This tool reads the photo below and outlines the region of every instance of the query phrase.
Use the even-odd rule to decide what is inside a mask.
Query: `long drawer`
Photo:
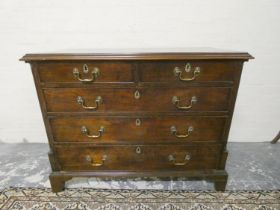
[[[107,88],[100,89],[96,88],[48,88],[44,89],[44,93],[46,101],[47,111],[52,112],[107,112],[105,113],[114,112],[159,112],[190,111],[228,111],[228,105],[231,88],[207,87],[189,87],[187,88],[143,88],[133,89],[117,88],[113,89]]]
[[[131,62],[113,61],[99,61],[77,62],[65,62],[62,61],[58,62],[42,62],[38,67],[38,72],[40,79],[40,83],[77,83],[81,84],[97,83],[114,83],[133,82],[134,80],[133,73],[132,69],[133,69]]]
[[[217,167],[217,162],[219,158],[220,154],[221,145],[201,146],[175,146],[171,145],[165,146],[151,146],[147,145],[131,146],[113,145],[115,146],[98,146],[94,147],[90,146],[82,147],[68,145],[67,147],[60,147],[58,146],[54,148],[55,153],[62,170],[73,171],[112,170],[129,170],[138,171],[161,170],[159,169],[168,170],[204,169],[212,169]]]
[[[50,123],[55,142],[82,142],[87,143],[91,142],[98,143],[131,143],[136,142],[149,143],[154,142],[158,143],[163,142],[178,142],[182,143],[186,142],[203,141],[219,141],[222,139],[226,117],[185,117],[181,116],[137,117],[124,117],[120,116],[106,117],[95,117],[87,116],[83,117],[68,116],[64,117],[50,117]]]

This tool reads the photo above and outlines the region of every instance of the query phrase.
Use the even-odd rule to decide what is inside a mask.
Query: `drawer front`
[[[119,61],[111,62],[89,62],[85,63],[79,62],[50,62],[40,63],[38,67],[38,71],[41,83],[72,83],[89,84],[109,82],[133,82],[134,78],[133,77],[132,64],[128,62],[117,62]]]
[[[221,147],[220,145],[202,146],[174,146],[170,145],[166,146],[122,146],[117,145],[115,146],[81,147],[73,146],[61,147],[55,147],[56,156],[60,165],[62,170],[74,171],[77,170],[81,171],[102,170],[131,170],[136,171],[165,169],[166,170],[206,169],[213,169],[217,167],[217,162],[219,158]]]
[[[140,80],[143,82],[178,82],[183,84],[187,84],[195,82],[233,82],[238,79],[240,72],[242,68],[242,62],[232,61],[225,61],[221,62],[215,61],[192,61],[188,62],[184,61],[164,61],[166,62],[158,61],[155,62],[149,61],[145,62],[139,62]]]
[[[125,143],[140,142],[147,143],[154,142],[158,143],[173,142],[184,143],[198,141],[218,141],[222,139],[226,117],[183,117],[179,116],[175,117],[169,116],[163,117],[83,117],[56,117],[50,118],[50,122],[52,129],[52,131],[55,141],[62,142],[73,142],[96,143]]]
[[[62,89],[52,88],[44,89],[46,104],[48,112],[130,112],[138,111],[143,112],[170,112],[179,111],[183,112],[194,111],[226,111],[228,107],[228,101],[231,88],[203,87],[190,87],[188,88],[175,88],[171,89],[167,88],[156,88],[124,89],[118,89],[78,88],[60,88]]]

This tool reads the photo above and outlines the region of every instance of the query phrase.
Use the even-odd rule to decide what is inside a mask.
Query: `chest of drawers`
[[[50,176],[51,185],[54,192],[63,190],[65,182],[74,177],[93,177],[114,178],[137,177],[157,177],[168,178],[185,177],[190,180],[199,180],[203,179],[214,182],[216,190],[224,190],[227,182],[227,174],[225,170],[225,165],[227,156],[226,145],[243,65],[244,61],[252,58],[248,53],[240,52],[222,52],[218,50],[195,50],[179,49],[167,51],[160,50],[153,52],[148,50],[136,53],[127,51],[111,52],[78,53],[36,54],[27,54],[21,60],[30,63],[32,70],[39,100],[50,146],[49,158],[52,169]]]

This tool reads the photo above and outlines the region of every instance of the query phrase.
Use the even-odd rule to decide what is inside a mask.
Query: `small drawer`
[[[123,62],[117,61],[113,62],[107,61],[106,62],[102,61],[75,62],[59,61],[57,62],[43,62],[38,65],[38,72],[40,79],[40,83],[74,83],[83,84],[110,83],[133,82],[134,78],[133,77],[132,64],[128,62]]]
[[[242,62],[234,61],[172,61],[142,61],[144,62],[139,62],[138,66],[140,73],[140,82],[169,82],[174,83],[189,84],[197,82],[228,82],[232,83],[238,79],[242,68]]]
[[[106,88],[101,89],[95,88],[50,88],[44,89],[45,98],[48,112],[89,112],[93,113],[124,112],[170,112],[209,111],[227,111],[231,88],[205,87],[189,87],[187,88],[148,88],[130,89],[118,88],[114,89]]]
[[[73,116],[69,116],[65,117],[52,117],[49,119],[54,139],[57,142],[95,143],[96,144],[115,143],[113,144],[124,143],[128,144],[133,143],[153,143],[177,143],[200,142],[204,141],[211,142],[216,142],[222,140],[226,117],[210,117],[206,116],[196,117],[177,116],[145,117],[122,117],[114,116],[110,117],[94,116],[77,117]]]
[[[158,170],[162,169],[165,170],[184,170],[189,169],[193,170],[206,169],[213,169],[217,167],[217,162],[219,158],[221,150],[221,145],[201,146],[175,146],[171,145],[161,146],[139,145],[131,146],[116,145],[110,146],[71,146],[69,145],[65,147],[61,146],[57,146],[54,148],[58,162],[61,166],[61,170],[72,171],[86,171],[109,170],[141,171]]]

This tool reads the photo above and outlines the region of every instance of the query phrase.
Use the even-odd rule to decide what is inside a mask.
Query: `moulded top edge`
[[[78,50],[69,52],[65,50],[65,51],[57,53],[37,53],[27,54],[23,56],[20,60],[28,62],[35,61],[68,60],[182,60],[191,59],[195,60],[206,59],[229,59],[244,60],[253,59],[253,56],[246,52],[239,52],[220,50],[209,48],[198,48],[195,50],[180,49],[164,50],[140,50],[136,51],[132,50],[92,50],[82,51]]]

